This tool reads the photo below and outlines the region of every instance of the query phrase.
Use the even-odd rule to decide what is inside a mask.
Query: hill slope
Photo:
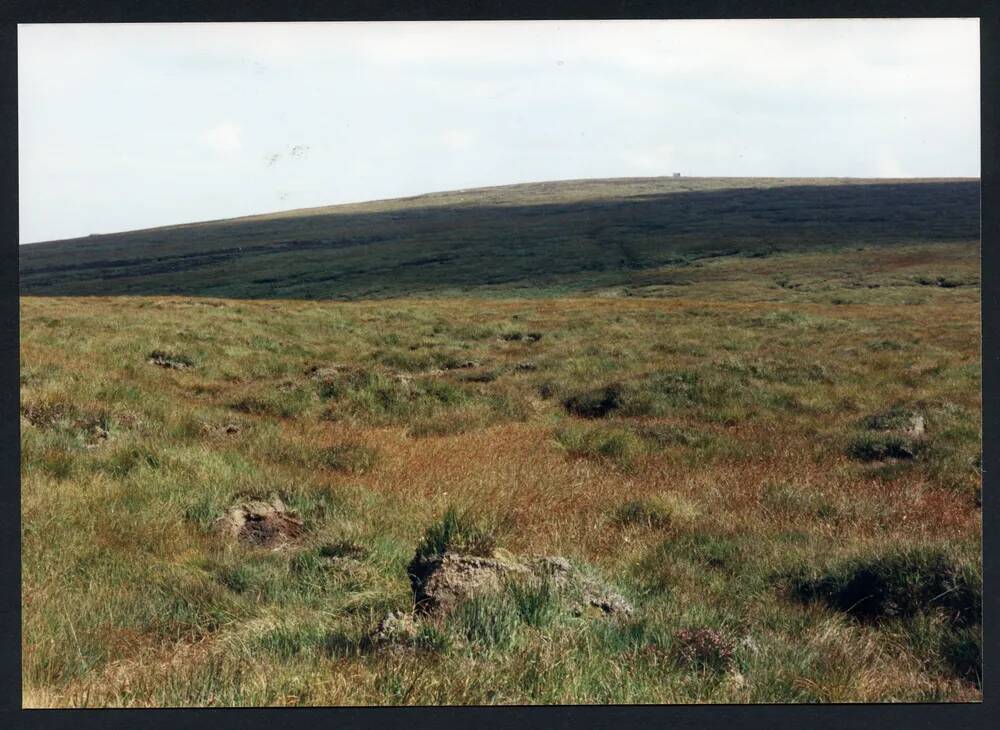
[[[22,295],[116,295],[171,294],[247,298],[363,298],[456,293],[585,291],[642,282],[644,273],[664,267],[683,268],[709,256],[765,256],[776,252],[979,240],[979,180],[903,180],[716,178],[640,178],[540,183],[440,193],[393,200],[312,209],[26,245],[19,250]]]

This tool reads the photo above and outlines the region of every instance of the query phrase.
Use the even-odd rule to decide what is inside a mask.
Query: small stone
[[[397,612],[393,611],[382,619],[372,632],[367,637],[369,642],[374,645],[381,645],[409,643],[415,640],[418,634],[419,628],[412,613]]]
[[[613,591],[608,591],[598,595],[593,594],[585,596],[585,604],[590,607],[598,609],[604,616],[627,617],[633,613],[633,608],[630,603],[619,594]]]
[[[274,497],[271,502],[257,501],[250,501],[230,507],[214,524],[214,530],[225,536],[238,539],[256,546],[278,548],[284,547],[300,536],[303,531],[303,522],[288,510],[279,497]]]

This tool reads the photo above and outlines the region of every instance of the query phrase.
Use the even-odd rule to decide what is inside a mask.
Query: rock
[[[499,591],[502,587],[504,578],[512,574],[529,575],[530,571],[523,565],[491,557],[468,556],[448,552],[443,555],[422,559],[415,557],[408,569],[417,610],[426,613],[446,614],[451,612],[457,604],[468,600],[474,596]]]
[[[860,424],[869,433],[857,435],[849,444],[847,452],[850,457],[858,460],[870,462],[894,460],[909,460],[917,458],[926,448],[926,431],[924,416],[899,404],[886,410],[867,417]]]
[[[617,592],[582,574],[566,558],[559,556],[540,556],[523,558],[496,549],[491,556],[463,555],[449,552],[429,558],[415,557],[408,568],[416,609],[419,613],[441,615],[448,614],[457,606],[475,596],[500,592],[510,578],[536,582],[547,581],[559,590],[561,597],[573,603],[572,612],[578,616],[586,615],[594,617],[628,617],[634,610],[626,599]]]
[[[205,423],[202,427],[202,431],[209,435],[216,434],[223,434],[232,435],[240,433],[241,429],[238,425],[231,423],[222,425],[218,424]]]
[[[515,371],[522,372],[527,372],[536,371],[538,368],[537,362],[529,361],[518,362],[514,367]]]
[[[633,612],[633,608],[629,602],[616,592],[612,591],[604,591],[603,593],[586,595],[584,599],[585,606],[600,610],[603,615],[619,617],[629,617]]]
[[[463,382],[486,383],[495,381],[499,375],[494,371],[484,371],[480,372],[468,373],[462,377]]]
[[[726,676],[726,682],[732,689],[739,690],[743,690],[746,686],[747,683],[744,675],[736,669],[732,669]]]
[[[291,513],[277,496],[271,502],[259,501],[248,501],[229,508],[214,524],[214,529],[220,534],[246,542],[256,546],[278,548],[286,546],[300,536],[303,531],[303,522]]]
[[[413,614],[393,611],[383,618],[367,637],[367,642],[373,646],[412,643],[418,635],[419,628]]]
[[[442,368],[446,370],[467,369],[471,369],[479,367],[479,363],[472,360],[468,360],[464,361],[455,361],[446,363]]]
[[[886,411],[875,414],[866,418],[864,424],[866,428],[873,431],[888,432],[900,432],[913,437],[923,436],[925,432],[925,424],[924,417],[915,411],[896,406]]]
[[[345,366],[341,365],[333,365],[324,367],[317,365],[312,365],[304,370],[305,375],[313,379],[321,381],[336,377],[344,372]]]
[[[182,370],[194,367],[193,361],[189,358],[183,355],[179,355],[159,350],[154,350],[149,356],[147,362],[164,368]]]
[[[544,556],[532,559],[536,571],[542,571],[550,576],[554,576],[558,579],[567,579],[573,572],[573,568],[570,562],[567,558],[560,556]]]

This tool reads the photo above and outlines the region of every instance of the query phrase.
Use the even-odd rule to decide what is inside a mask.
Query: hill
[[[349,299],[456,294],[512,295],[603,291],[613,287],[653,287],[688,273],[706,259],[730,256],[759,257],[779,253],[977,241],[979,236],[979,181],[974,179],[889,180],[765,178],[633,178],[537,183],[430,194],[401,199],[318,208],[25,245],[19,250],[22,295],[189,295],[236,298]]]

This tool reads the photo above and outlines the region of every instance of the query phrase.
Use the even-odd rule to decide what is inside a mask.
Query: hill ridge
[[[177,294],[253,298],[351,298],[403,296],[416,292],[475,291],[509,285],[521,293],[553,284],[581,291],[631,282],[635,271],[681,266],[720,255],[766,256],[777,252],[863,245],[874,246],[978,240],[980,182],[975,178],[763,178],[646,177],[537,182],[442,191],[401,198],[309,208],[29,244],[20,248],[22,294],[55,295]]]

